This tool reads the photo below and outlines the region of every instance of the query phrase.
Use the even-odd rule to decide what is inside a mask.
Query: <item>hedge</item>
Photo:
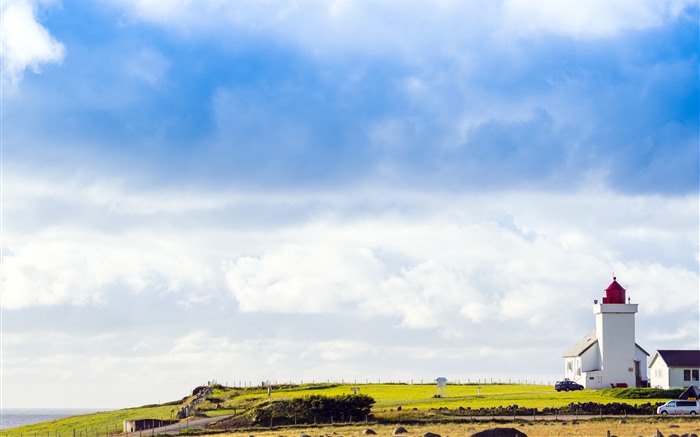
[[[371,408],[375,401],[372,397],[360,394],[354,395],[346,394],[332,397],[320,395],[311,395],[285,400],[266,401],[253,407],[248,414],[253,423],[257,424],[274,425],[309,423],[349,422],[363,420],[370,414]]]

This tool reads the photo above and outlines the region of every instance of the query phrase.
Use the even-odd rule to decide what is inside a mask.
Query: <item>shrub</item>
[[[671,389],[649,388],[627,388],[625,389],[608,389],[604,390],[605,394],[609,394],[610,396],[622,399],[646,399],[657,398],[666,399],[676,399],[681,395],[684,389]]]
[[[633,405],[622,403],[611,403],[603,404],[595,402],[579,402],[556,408],[544,408],[540,410],[536,408],[521,407],[517,405],[513,405],[505,407],[497,407],[472,409],[468,407],[448,412],[449,415],[466,416],[505,416],[514,415],[525,416],[534,414],[543,415],[565,414],[604,415],[619,415],[623,414],[632,415],[650,415],[654,414],[657,406],[661,405],[660,403],[652,404],[648,402],[643,404]]]
[[[254,407],[249,413],[249,417],[255,424],[282,424],[322,422],[340,421],[340,422],[364,419],[370,412],[371,407],[374,403],[374,399],[366,395],[342,395],[333,397],[318,395],[311,395],[287,400],[266,401]]]

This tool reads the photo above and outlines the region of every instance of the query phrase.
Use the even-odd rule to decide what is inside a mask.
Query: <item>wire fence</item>
[[[423,385],[427,384],[432,385],[436,383],[435,379],[405,379],[393,380],[371,379],[367,378],[361,379],[355,378],[336,380],[331,379],[321,380],[268,380],[260,382],[254,381],[232,381],[230,386],[228,381],[221,385],[227,388],[264,388],[268,386],[291,385],[318,384],[337,384],[342,385],[349,384],[358,385],[381,384],[400,384],[415,385],[419,384]],[[543,385],[543,386],[552,384],[551,380],[537,379],[497,378],[489,377],[491,378],[473,378],[450,380],[446,381],[448,385],[468,385],[491,384]]]

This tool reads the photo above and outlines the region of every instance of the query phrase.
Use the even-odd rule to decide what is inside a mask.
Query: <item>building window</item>
[[[696,381],[700,380],[700,369],[692,369],[692,381]]]
[[[697,381],[698,371],[699,370],[693,369],[684,369],[684,381],[690,381],[694,379],[691,379],[691,374]]]
[[[570,373],[573,369],[572,368],[572,363],[571,361],[567,361],[567,369]]]

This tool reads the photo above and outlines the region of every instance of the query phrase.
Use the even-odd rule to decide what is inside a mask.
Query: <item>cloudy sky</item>
[[[308,0],[302,1],[6,0],[2,1],[2,403],[4,407],[124,407],[178,399],[205,381],[427,381],[439,376],[462,381],[489,378],[553,381],[563,374],[563,353],[595,325],[591,306],[616,275],[640,310],[636,318],[637,342],[647,350],[699,347],[699,181],[698,6],[696,1],[468,1]]]

